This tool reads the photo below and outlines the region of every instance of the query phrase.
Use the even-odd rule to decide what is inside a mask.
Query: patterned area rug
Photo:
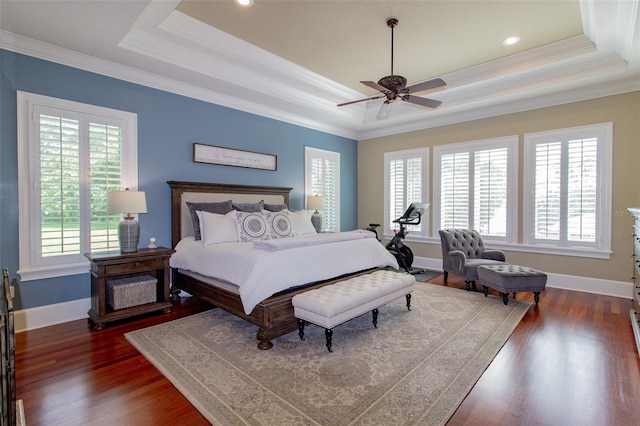
[[[332,353],[327,352],[323,328],[312,325],[305,327],[305,341],[300,341],[296,331],[274,340],[274,347],[268,351],[257,350],[256,327],[219,309],[129,333],[125,337],[175,385],[178,390],[212,423],[218,425],[390,425],[441,425],[446,423],[490,363],[532,304],[511,299],[506,307],[500,298],[479,293],[426,284],[417,284],[413,295],[411,312],[406,309],[404,297],[379,308],[378,328],[373,327],[370,315],[364,315],[334,328]]]

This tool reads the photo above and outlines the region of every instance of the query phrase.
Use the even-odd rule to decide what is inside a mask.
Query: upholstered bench
[[[409,274],[383,270],[368,274],[362,275],[319,288],[298,294],[293,297],[294,315],[298,319],[299,333],[300,338],[304,341],[304,321],[309,322],[325,328],[326,345],[329,351],[332,352],[332,336],[334,327],[370,311],[373,315],[373,326],[377,327],[378,308],[391,301],[402,296],[406,296],[408,310],[410,310],[411,293],[415,284],[415,277]]]
[[[538,305],[540,292],[545,290],[547,275],[543,272],[523,266],[506,264],[500,265],[484,265],[478,267],[478,275],[480,283],[483,285],[485,297],[487,296],[489,288],[502,292],[504,305],[508,304],[509,293],[513,293],[514,300],[517,292],[521,292],[530,291],[534,293],[534,298],[536,305]]]

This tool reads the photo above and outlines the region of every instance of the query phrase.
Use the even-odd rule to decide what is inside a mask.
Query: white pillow
[[[302,210],[302,211],[293,212],[289,212],[289,216],[291,220],[293,230],[296,236],[311,234],[315,234],[316,232],[315,228],[311,222],[311,211]]]
[[[219,243],[230,242],[238,242],[239,240],[235,219],[235,210],[223,215],[202,211],[197,211],[201,226],[201,237],[205,246]]]

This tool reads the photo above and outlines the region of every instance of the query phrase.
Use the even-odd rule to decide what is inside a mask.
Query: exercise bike
[[[415,274],[422,273],[422,270],[413,269],[412,265],[414,258],[413,254],[410,248],[404,243],[404,239],[409,232],[406,228],[406,225],[417,225],[421,223],[421,219],[424,212],[429,206],[429,203],[411,203],[410,205],[401,217],[394,220],[393,223],[398,223],[400,227],[393,237],[385,246],[385,247],[396,259],[401,267],[411,274]],[[366,229],[375,233],[377,239],[381,242],[377,232],[377,227],[381,224],[370,224]]]

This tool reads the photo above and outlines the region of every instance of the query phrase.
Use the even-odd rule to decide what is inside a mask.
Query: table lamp
[[[137,252],[140,233],[139,224],[131,214],[143,213],[147,213],[146,197],[144,192],[140,191],[130,191],[128,188],[124,191],[116,191],[108,192],[107,197],[107,213],[120,213],[124,215],[123,220],[119,223],[118,232],[120,251],[123,253]]]
[[[320,233],[322,228],[322,217],[319,210],[325,210],[326,204],[325,197],[316,195],[307,198],[307,209],[316,211],[312,214],[311,221],[317,233]]]

